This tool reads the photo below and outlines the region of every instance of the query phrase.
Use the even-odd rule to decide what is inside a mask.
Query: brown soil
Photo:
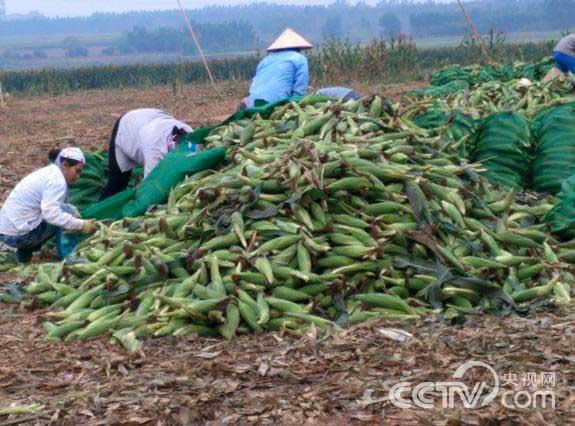
[[[571,424],[575,410],[575,359],[572,352],[575,324],[575,315],[541,314],[524,319],[516,317],[499,319],[491,317],[474,319],[463,327],[446,325],[433,318],[417,324],[392,324],[383,322],[359,326],[325,338],[318,338],[313,331],[302,337],[276,334],[242,336],[229,343],[208,338],[147,340],[142,352],[132,356],[103,338],[91,342],[70,344],[44,342],[41,325],[42,312],[22,313],[4,308],[0,320],[0,406],[37,404],[43,406],[40,412],[18,417],[24,424],[93,425],[181,425],[207,423],[313,424],[478,425],[518,424],[549,425]],[[515,373],[515,384],[502,386],[504,390],[533,392],[541,388],[543,374],[551,373],[556,383],[543,386],[556,394],[556,408],[509,409],[502,406],[500,398],[483,408],[471,410],[463,408],[441,409],[399,409],[389,402],[389,389],[398,382],[420,383],[432,381],[451,381],[456,367],[470,360],[484,361],[494,368],[503,383]],[[492,385],[492,377],[475,368],[465,381],[471,389],[477,380]],[[411,334],[403,343],[385,336],[389,328],[399,328]],[[529,373],[535,373],[534,385],[525,381]],[[0,416],[0,424],[11,424],[9,419]]]
[[[84,343],[69,344],[44,342],[41,324],[46,311],[19,312],[15,307],[0,305],[0,406],[37,404],[43,407],[38,413],[8,417],[0,415],[0,425],[18,424],[99,425],[170,425],[231,422],[277,424],[432,424],[455,425],[573,424],[575,409],[575,359],[573,355],[575,314],[568,312],[542,312],[526,317],[476,317],[463,326],[451,326],[433,317],[416,324],[381,323],[364,325],[325,337],[310,332],[305,337],[267,333],[259,336],[243,336],[230,343],[212,339],[153,339],[146,341],[142,352],[131,356],[104,338]],[[48,148],[72,144],[85,148],[105,146],[115,119],[127,110],[144,106],[163,108],[195,127],[220,121],[233,112],[246,87],[245,83],[221,85],[227,100],[214,96],[208,87],[185,87],[182,95],[174,97],[170,88],[106,92],[98,91],[55,97],[9,98],[7,109],[0,111],[0,202],[21,177],[44,164]],[[526,390],[533,392],[543,384],[522,382],[533,372],[539,380],[544,372],[555,374],[555,384],[543,386],[556,392],[556,408],[508,409],[498,400],[476,411],[462,408],[400,409],[389,403],[389,388],[402,381],[413,383],[453,380],[453,372],[461,363],[472,360],[489,363],[504,382],[514,374],[516,387],[504,386],[504,390]],[[364,93],[377,91],[395,99],[407,86],[358,87]],[[388,328],[399,328],[411,334],[403,342],[390,339]],[[8,283],[11,277],[0,275],[0,285]],[[475,376],[491,384],[487,374]]]

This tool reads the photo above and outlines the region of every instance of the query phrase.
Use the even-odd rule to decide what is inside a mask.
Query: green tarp
[[[176,150],[170,152],[135,190],[134,199],[124,206],[122,210],[123,216],[128,217],[133,217],[143,215],[150,206],[164,203],[168,198],[170,191],[180,182],[188,176],[204,170],[216,168],[224,159],[226,152],[224,148],[216,148],[198,153],[194,153]]]
[[[110,219],[118,220],[124,217],[133,217],[143,215],[153,204],[160,204],[166,201],[172,188],[187,176],[207,169],[214,168],[225,159],[225,149],[217,148],[197,153],[193,153],[189,151],[177,150],[170,152],[140,184],[136,189],[129,188],[108,199],[104,200],[89,207],[82,212],[83,217],[101,220]]]

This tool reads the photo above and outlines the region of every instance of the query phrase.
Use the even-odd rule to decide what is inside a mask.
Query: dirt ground
[[[241,337],[230,343],[212,339],[154,339],[146,342],[142,351],[132,356],[103,338],[91,342],[70,344],[44,342],[41,324],[46,311],[21,312],[13,306],[0,305],[0,409],[14,405],[39,404],[39,412],[17,416],[0,416],[0,426],[17,424],[92,425],[167,425],[241,423],[280,424],[500,425],[575,425],[575,357],[574,352],[575,312],[537,311],[526,317],[471,317],[465,325],[451,325],[434,316],[418,323],[371,323],[326,336],[317,336],[313,329],[305,336],[270,334]],[[161,107],[195,127],[220,121],[233,112],[247,85],[243,83],[219,85],[224,98],[213,95],[209,87],[185,87],[180,95],[174,96],[171,88],[79,93],[59,97],[8,98],[7,108],[0,111],[0,203],[19,178],[45,163],[47,151],[54,146],[77,145],[84,148],[105,146],[115,119],[128,110],[141,107]],[[414,387],[423,382],[454,381],[453,374],[461,364],[472,360],[485,362],[495,370],[501,382],[501,391],[511,391],[526,397],[541,389],[552,390],[556,405],[520,407],[524,399],[513,407],[503,407],[500,397],[481,409],[465,409],[459,403],[453,408],[442,408],[440,392],[434,391],[434,408],[397,408],[389,399],[389,390],[397,383],[408,382]],[[475,368],[463,378],[471,390],[476,382],[487,382],[487,393],[495,384],[486,369]],[[357,87],[362,93],[379,92],[397,101],[399,93],[410,86]],[[7,284],[12,277],[0,275],[0,285]]]
[[[434,318],[415,324],[393,324],[382,322],[362,325],[331,336],[316,336],[312,331],[302,337],[276,334],[242,336],[230,343],[212,339],[159,339],[147,341],[142,352],[131,356],[103,338],[91,342],[71,344],[43,342],[40,324],[43,312],[20,313],[4,307],[0,320],[0,406],[37,404],[43,407],[38,413],[18,417],[19,424],[96,425],[171,425],[244,423],[275,424],[503,425],[572,425],[575,412],[575,358],[573,354],[575,315],[558,313],[533,315],[526,319],[516,317],[471,319],[464,327],[447,325]],[[423,382],[452,381],[455,368],[472,359],[490,364],[499,376],[503,392],[534,392],[541,389],[543,377],[554,378],[542,387],[555,393],[556,408],[540,406],[522,409],[503,407],[500,398],[483,408],[467,409],[460,407],[442,409],[436,392],[437,407],[431,409],[395,407],[389,400],[390,388],[397,383],[408,382],[415,386]],[[474,369],[464,379],[471,390],[477,380],[493,387],[493,378],[482,369]],[[398,341],[393,332],[402,329],[404,341]],[[12,420],[0,416],[0,424],[7,425]]]

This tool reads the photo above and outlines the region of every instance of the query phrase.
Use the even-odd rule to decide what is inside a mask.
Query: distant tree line
[[[177,54],[185,56],[192,56],[198,53],[187,27],[182,26],[178,27],[163,27],[148,29],[144,27],[135,27],[124,33],[118,40],[99,47],[102,55],[106,56],[138,54]],[[210,54],[222,54],[252,51],[257,44],[257,38],[253,27],[245,22],[232,21],[215,24],[202,24],[194,25],[196,35],[204,51]],[[48,59],[47,49],[36,48],[31,51],[27,49],[4,49],[0,47],[0,67],[4,67],[24,61],[35,61]],[[87,43],[74,36],[67,36],[58,47],[63,50],[66,58],[86,58],[95,54],[89,50]]]
[[[149,30],[144,27],[137,26],[123,35],[117,46],[121,53],[168,53],[175,52],[189,55],[198,53],[187,27],[166,27],[154,28]],[[230,21],[217,24],[204,24],[194,25],[194,30],[203,49],[210,53],[233,52],[253,49],[258,42],[253,27],[245,22]]]
[[[466,23],[456,3],[444,3],[429,1],[416,3],[411,0],[385,0],[373,7],[361,2],[352,6],[341,0],[327,6],[301,6],[264,3],[239,6],[208,6],[198,10],[190,10],[189,15],[198,26],[204,26],[204,32],[216,31],[219,25],[219,36],[225,39],[220,46],[214,41],[213,50],[225,49],[236,42],[225,34],[230,30],[236,34],[243,28],[251,27],[239,43],[243,47],[251,42],[253,48],[265,47],[284,27],[290,26],[299,31],[313,42],[317,43],[328,38],[344,37],[354,41],[364,41],[383,36],[396,35],[400,33],[416,37],[463,35],[467,30]],[[166,11],[118,13],[97,13],[88,17],[72,18],[38,18],[0,22],[0,35],[50,35],[131,32],[134,27],[146,28],[147,36],[154,38],[160,28],[166,33],[165,27],[180,30],[182,23],[182,17],[178,10]],[[465,2],[481,33],[494,27],[504,32],[555,30],[565,30],[575,25],[575,0],[476,0]],[[179,43],[178,48],[187,49]],[[176,37],[175,33],[169,36]]]

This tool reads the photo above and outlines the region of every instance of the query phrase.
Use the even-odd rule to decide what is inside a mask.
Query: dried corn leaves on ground
[[[453,326],[433,317],[415,323],[380,321],[374,324],[363,324],[318,342],[311,334],[303,337],[275,333],[241,336],[229,343],[221,339],[186,337],[174,339],[155,339],[147,341],[141,354],[130,355],[122,348],[103,339],[73,343],[46,342],[38,322],[39,311],[22,314],[5,308],[0,323],[1,348],[0,397],[3,406],[41,406],[37,413],[0,418],[5,423],[18,420],[19,424],[98,425],[173,425],[244,422],[264,424],[388,424],[392,425],[457,424],[481,425],[490,424],[553,425],[570,424],[575,409],[573,345],[575,322],[572,312],[543,312],[526,317],[473,316],[464,326]],[[515,375],[515,379],[502,389],[533,392],[541,386],[523,386],[526,373],[552,373],[556,379],[554,386],[544,386],[557,394],[557,408],[508,409],[495,402],[477,410],[436,408],[432,410],[412,409],[402,410],[392,405],[387,398],[391,386],[404,381],[414,383],[452,380],[456,367],[472,359],[488,362],[500,375]],[[402,342],[389,338],[388,328],[399,328],[413,335]]]

